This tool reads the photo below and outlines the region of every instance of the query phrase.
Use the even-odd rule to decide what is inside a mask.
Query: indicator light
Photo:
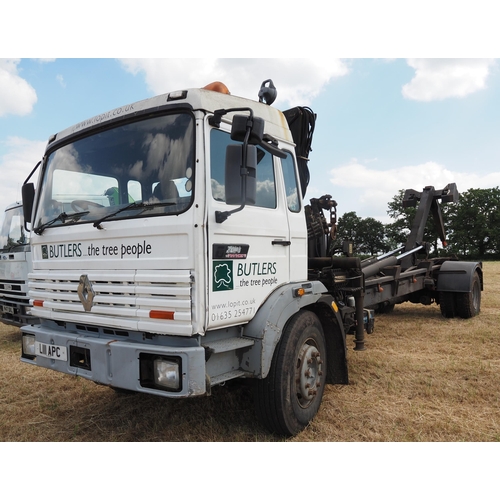
[[[176,314],[172,311],[168,311],[152,310],[149,312],[149,316],[152,320],[153,319],[174,320],[174,315]]]

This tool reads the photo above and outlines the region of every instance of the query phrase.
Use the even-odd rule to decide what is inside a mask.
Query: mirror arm
[[[242,193],[242,202],[241,206],[237,208],[230,211],[223,211],[225,212],[217,211],[215,213],[215,218],[217,223],[221,223],[225,221],[229,216],[244,209],[246,205],[246,191],[247,177],[249,172],[247,166],[247,148],[252,126],[252,122],[251,117],[247,123],[247,128],[244,140],[242,146],[242,165],[240,171],[242,178],[242,183],[241,187]]]

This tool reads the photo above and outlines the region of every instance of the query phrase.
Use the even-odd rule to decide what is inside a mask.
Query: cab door
[[[273,290],[290,280],[290,230],[287,218],[288,209],[283,195],[281,175],[279,164],[271,154],[259,148],[256,176],[257,192],[255,205],[247,205],[240,211],[233,213],[223,223],[217,223],[215,213],[229,211],[239,207],[226,204],[225,195],[225,162],[226,146],[232,143],[228,129],[210,129],[207,142],[209,150],[207,175],[210,180],[209,191],[207,195],[208,217],[208,323],[209,329],[244,323],[250,320],[261,305]]]
[[[296,163],[293,154],[287,150],[287,157],[283,159],[275,158],[280,166],[280,170],[283,180],[284,197],[286,204],[286,212],[290,238],[289,257],[290,281],[298,281],[307,280],[307,230],[304,212],[303,201],[301,197]]]

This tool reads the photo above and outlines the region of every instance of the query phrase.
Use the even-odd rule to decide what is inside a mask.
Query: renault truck
[[[22,187],[25,216],[30,225],[33,269],[29,276],[30,305],[41,324],[23,326],[22,361],[115,388],[173,398],[208,396],[214,386],[242,378],[254,386],[256,413],[270,431],[286,437],[300,432],[316,415],[327,383],[348,384],[347,335],[354,335],[354,350],[364,350],[364,334],[373,330],[376,303],[409,300],[439,302],[444,293],[455,306],[469,304],[468,316],[478,314],[483,271],[479,263],[463,265],[450,261],[445,274],[438,274],[443,262],[429,263],[422,254],[422,242],[416,241],[385,261],[365,265],[345,247],[340,255],[333,254],[336,223],[336,203],[329,194],[305,202],[309,173],[308,160],[316,116],[308,107],[298,107],[283,112],[272,106],[277,92],[271,79],[264,81],[255,100],[233,96],[220,81],[206,87],[178,90],[114,109],[74,125],[50,137],[43,159],[28,177]],[[445,189],[431,199],[451,201]],[[376,297],[382,286],[394,294]]]

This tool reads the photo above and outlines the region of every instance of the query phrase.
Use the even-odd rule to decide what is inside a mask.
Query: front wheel
[[[266,378],[256,381],[255,394],[255,403],[258,416],[270,431],[280,435],[291,436],[303,430],[316,414],[320,406],[324,390],[326,369],[326,346],[322,326],[317,316],[309,311],[301,311],[290,319],[275,350],[270,371]]]

